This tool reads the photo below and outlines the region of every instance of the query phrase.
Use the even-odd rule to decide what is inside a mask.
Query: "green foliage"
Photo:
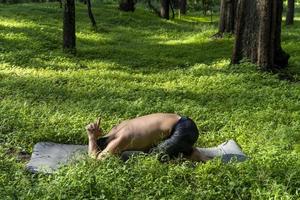
[[[187,0],[188,3],[187,4],[190,10],[197,11],[201,11],[206,14],[209,12],[218,12],[219,10],[220,4],[220,0]]]
[[[63,54],[61,46],[62,38],[62,11],[57,3],[36,4],[0,5],[0,190],[0,199],[258,199],[298,199],[300,190],[300,161],[299,157],[300,127],[300,94],[299,83],[278,80],[278,76],[257,71],[254,66],[246,62],[237,66],[229,65],[233,40],[229,37],[217,40],[210,37],[217,31],[216,23],[211,24],[209,17],[190,15],[171,21],[162,20],[140,6],[134,13],[125,13],[117,11],[117,4],[108,4],[96,3],[93,11],[98,24],[98,30],[90,29],[85,5],[77,3],[77,57]],[[53,175],[33,175],[24,171],[25,163],[19,152],[31,152],[34,144],[40,141],[51,141],[65,143],[87,144],[85,125],[100,115],[103,119],[103,129],[107,131],[118,121],[153,112],[174,112],[189,116],[195,120],[201,133],[197,145],[207,147],[216,145],[230,138],[237,140],[251,159],[244,163],[224,165],[217,160],[210,161],[206,164],[177,161],[163,165],[153,157],[137,157],[125,163],[113,157],[102,162],[98,162],[87,158],[71,166],[63,168]],[[295,80],[299,80],[299,46],[294,44],[299,41],[300,24],[298,16],[295,25],[283,29],[283,46],[291,55],[291,71]]]
[[[0,0],[0,3],[9,4],[23,3],[36,2],[36,3],[39,2],[37,3],[50,2],[58,2],[58,0]]]

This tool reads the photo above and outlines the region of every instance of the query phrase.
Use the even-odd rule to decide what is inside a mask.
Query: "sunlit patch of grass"
[[[201,43],[203,43],[209,40],[209,38],[205,38],[202,36],[206,33],[200,33],[198,34],[193,34],[185,37],[181,37],[173,40],[168,37],[166,37],[165,42],[160,42],[160,44],[172,45],[187,44],[197,44],[201,45]]]
[[[0,37],[1,37],[5,40],[11,41],[12,42],[17,41],[22,42],[26,42],[26,41],[28,42],[30,38],[28,37],[23,33],[10,33],[8,34],[1,34]]]
[[[13,19],[6,17],[0,17],[0,26],[2,26],[10,28],[16,27],[17,28],[36,28],[37,26],[36,24],[31,21],[23,20],[19,20]]]
[[[80,32],[76,33],[76,35],[77,39],[82,40],[88,40],[90,42],[97,42],[101,41],[102,42],[106,42],[104,41],[109,39],[103,35],[102,35],[98,33],[91,34],[91,33],[88,34],[83,32]]]
[[[219,16],[217,15],[209,16],[211,15],[203,16],[199,16],[199,14],[192,13],[188,15],[182,15],[180,19],[187,22],[194,23],[217,23],[219,19]]]

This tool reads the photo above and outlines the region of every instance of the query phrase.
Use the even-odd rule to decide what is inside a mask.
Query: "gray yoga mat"
[[[29,162],[26,166],[27,170],[33,173],[52,173],[56,170],[61,166],[69,164],[83,157],[87,154],[87,145],[78,145],[60,144],[49,142],[40,142],[35,145]],[[208,148],[196,148],[201,152],[212,159],[216,157],[221,157],[222,162],[227,163],[233,158],[238,162],[241,162],[247,159],[247,157],[242,151],[238,144],[234,140],[230,140],[223,143],[216,147]],[[135,155],[140,153],[136,151],[127,151],[122,154],[121,157],[122,160],[127,160],[130,156]]]

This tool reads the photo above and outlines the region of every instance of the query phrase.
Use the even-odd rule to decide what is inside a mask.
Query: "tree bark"
[[[288,0],[287,12],[286,19],[286,25],[292,25],[294,22],[294,18],[295,4],[295,0]]]
[[[236,16],[237,0],[221,0],[220,11],[219,31],[218,33],[220,34],[227,33],[234,33],[235,27]]]
[[[75,25],[75,5],[74,0],[65,0],[64,2],[64,6],[63,25],[63,48],[65,51],[69,51],[75,53],[76,49],[76,44]]]
[[[88,15],[90,19],[91,23],[93,27],[96,27],[96,22],[94,16],[92,12],[91,6],[91,2],[92,1],[88,0],[87,1]]]
[[[187,0],[179,0],[179,6],[180,14],[181,14],[185,15],[187,10]]]
[[[265,70],[271,70],[286,67],[288,64],[289,55],[282,50],[281,43],[281,30],[282,14],[283,4],[282,0],[242,0],[238,0],[237,8],[236,29],[236,36],[232,59],[232,63],[238,63],[244,58],[248,59],[253,63]]]
[[[167,19],[168,21],[169,17],[169,12],[170,0],[161,0],[161,6],[160,13],[161,17]]]

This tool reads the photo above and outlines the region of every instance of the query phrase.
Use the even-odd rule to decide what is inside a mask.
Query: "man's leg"
[[[190,156],[186,156],[186,158],[193,161],[204,162],[205,162],[212,159],[212,158],[206,156],[201,153],[197,148],[193,147],[193,151],[191,155]]]

